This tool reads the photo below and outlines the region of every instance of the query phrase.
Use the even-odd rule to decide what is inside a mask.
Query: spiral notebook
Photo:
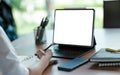
[[[36,56],[32,55],[28,56],[18,56],[18,58],[23,65],[27,67],[29,67],[36,64],[39,60]]]
[[[107,63],[105,62],[109,63],[107,62],[111,63],[109,62],[113,63],[120,62],[120,52],[109,52],[104,49],[106,48],[103,48],[101,49],[97,52],[90,58],[90,62],[102,62]]]
[[[98,66],[101,67],[110,67],[111,66],[120,67],[120,62],[108,62],[104,63],[98,63]]]

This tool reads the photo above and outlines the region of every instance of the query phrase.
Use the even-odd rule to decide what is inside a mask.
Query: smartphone
[[[69,61],[58,66],[59,71],[60,70],[67,71],[71,71],[84,64],[89,61],[87,60],[89,59],[82,58],[76,57],[78,58],[75,58]]]

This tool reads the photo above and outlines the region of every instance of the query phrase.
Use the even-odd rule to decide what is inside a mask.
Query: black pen
[[[43,23],[41,25],[42,28],[45,28],[49,21],[48,17],[45,17],[41,20],[43,20]]]
[[[38,37],[41,41],[45,30],[45,28],[49,21],[47,17],[45,18],[43,18],[38,30]]]
[[[46,48],[42,50],[41,49],[37,49],[42,53],[45,54],[44,50],[45,51],[47,51],[53,44],[54,43],[51,44]],[[37,56],[37,54],[34,55]]]
[[[46,49],[45,47],[44,51],[47,51],[53,44],[54,43],[50,44]]]
[[[41,29],[43,29],[44,18],[43,18],[39,27],[38,28],[38,36],[37,34],[38,38],[39,38],[41,34],[39,33],[41,33]]]

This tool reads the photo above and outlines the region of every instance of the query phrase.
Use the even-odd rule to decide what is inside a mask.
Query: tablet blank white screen
[[[93,19],[94,13],[93,15],[94,11],[92,10],[56,10],[55,13],[55,20],[54,33],[53,42],[59,44],[75,45],[86,46],[90,46],[92,45],[93,31]]]

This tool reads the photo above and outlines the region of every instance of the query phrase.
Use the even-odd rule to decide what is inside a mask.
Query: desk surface
[[[67,59],[53,58],[51,59],[55,59],[58,60],[58,64],[56,65],[51,66],[47,68],[43,75],[120,75],[120,67],[98,67],[97,65],[93,65],[95,64],[89,62],[82,66],[81,66],[78,68],[70,72],[61,71],[57,69],[57,67],[58,65],[63,63],[69,60]],[[120,37],[120,29],[95,29],[95,36],[97,44],[96,46],[96,50],[97,52],[100,48],[104,48],[108,47],[113,48],[118,48],[116,49],[120,48],[120,39],[119,41]],[[19,56],[20,55],[31,55],[35,53],[36,48],[34,44],[34,37],[33,32],[32,34],[28,34],[22,37],[21,37],[13,42],[12,42]],[[52,31],[48,31],[47,34],[47,38],[49,34],[49,40],[48,45],[51,42],[52,38]],[[84,58],[88,58],[95,52],[93,51],[92,51],[87,54],[82,57]]]

